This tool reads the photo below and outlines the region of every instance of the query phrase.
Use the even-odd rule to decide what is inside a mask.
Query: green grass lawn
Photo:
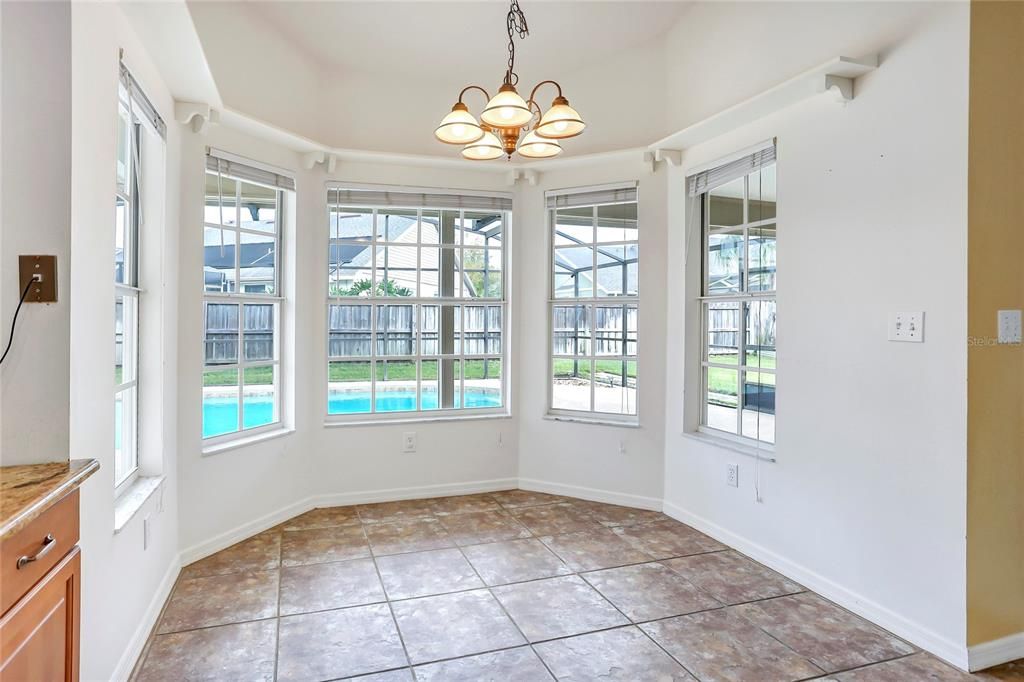
[[[597,373],[621,375],[622,369],[622,360],[597,360],[595,364]],[[573,360],[564,358],[554,359],[553,369],[555,376],[569,377],[573,375]],[[581,360],[578,365],[577,376],[588,379],[590,375],[590,365],[589,360]],[[627,361],[627,377],[636,378],[636,361]]]
[[[370,362],[352,361],[350,362],[331,362],[329,366],[329,382],[370,381]],[[497,360],[466,360],[465,365],[465,379],[484,379],[484,362],[489,363],[488,378],[501,378],[501,362]],[[411,361],[396,361],[388,363],[387,374],[388,380],[404,381],[414,381],[416,377],[415,363]],[[237,384],[237,369],[208,371],[204,373],[204,386],[228,386]],[[273,380],[273,370],[270,366],[245,369],[245,385],[271,384]],[[423,380],[437,379],[437,360],[426,360],[423,364]],[[380,373],[383,368],[377,368]]]
[[[736,371],[718,367],[708,367],[708,391],[728,395],[737,395]],[[765,355],[759,356],[754,353],[749,353],[746,362],[748,366],[759,366],[765,369],[775,369],[775,357]],[[760,383],[766,386],[775,386],[775,373],[748,372],[746,379],[748,384]],[[717,363],[735,365],[738,358],[734,356],[716,356],[713,361]]]

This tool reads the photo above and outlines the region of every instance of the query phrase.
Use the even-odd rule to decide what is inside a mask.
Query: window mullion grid
[[[377,226],[378,210],[373,208],[371,214],[370,268],[371,272],[370,283],[370,309],[371,337],[370,360],[370,414],[376,413],[376,383],[377,379],[378,333],[377,325],[378,315],[378,305],[376,293],[376,252],[378,240],[377,235]]]

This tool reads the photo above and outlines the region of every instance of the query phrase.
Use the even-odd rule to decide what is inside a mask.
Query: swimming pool
[[[238,421],[238,401],[223,397],[205,397],[203,403],[203,438],[234,432]],[[369,391],[336,391],[329,394],[328,415],[362,414],[370,412],[371,396]],[[273,402],[269,396],[253,396],[244,399],[243,428],[252,428],[273,422]],[[394,390],[377,393],[376,398],[376,412],[400,412],[416,410],[416,392],[412,390]],[[501,394],[493,390],[467,387],[465,391],[466,408],[500,407],[501,403]],[[438,409],[438,399],[436,391],[425,390],[422,396],[423,410]],[[455,407],[461,407],[461,402],[456,395]]]

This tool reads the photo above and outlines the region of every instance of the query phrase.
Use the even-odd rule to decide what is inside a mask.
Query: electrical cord
[[[0,359],[0,365],[5,360],[12,346],[14,338],[16,322],[21,308],[32,286],[37,281],[34,279],[30,279],[22,294],[12,320],[10,336],[9,341]]]

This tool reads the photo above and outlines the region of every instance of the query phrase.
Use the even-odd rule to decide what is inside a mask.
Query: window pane
[[[119,384],[131,382],[137,380],[138,342],[138,299],[131,295],[115,295],[115,383]]]
[[[627,246],[607,246],[599,247],[597,251],[598,265],[598,296],[621,296],[626,295],[633,296],[637,295],[636,267],[638,248],[635,244]]]
[[[776,287],[776,226],[773,224],[749,229],[748,242],[749,256],[748,291],[773,291]]]
[[[709,234],[707,240],[707,271],[706,290],[708,294],[725,293],[735,293],[741,291],[741,275],[743,267],[743,253],[744,249],[742,232]]]
[[[631,241],[638,240],[637,219],[637,205],[634,201],[630,203],[601,206],[597,207],[597,243]]]
[[[367,413],[371,411],[371,363],[367,361],[329,362],[328,414],[344,414]]]
[[[239,430],[239,404],[238,369],[233,368],[204,372],[203,379],[203,437],[206,438],[233,432]]]
[[[636,361],[614,360],[595,360],[594,389],[594,411],[615,414],[636,415]]]
[[[415,244],[418,238],[417,231],[417,212],[412,210],[381,209],[377,217],[379,238],[389,242],[401,242],[411,244]]]
[[[137,387],[130,387],[117,393],[115,397],[115,486],[124,481],[137,467],[138,434],[137,429],[138,420],[137,407]]]
[[[213,303],[207,302],[204,306],[205,325],[204,329],[205,349],[205,365],[233,364],[238,362],[239,321],[239,304],[227,303]]]
[[[738,370],[713,367],[705,367],[707,426],[734,434],[737,432],[737,414]]]
[[[585,359],[572,359],[558,358],[553,361],[552,409],[591,411],[591,360]]]
[[[573,245],[585,245],[592,244],[594,240],[594,207],[581,207],[569,209],[560,209],[555,212],[554,246]]]
[[[249,294],[262,294],[273,295],[277,293],[276,281],[276,240],[274,235],[270,234],[265,236],[246,233],[240,233],[240,266],[241,292]]]
[[[252,428],[277,422],[279,419],[276,395],[275,365],[247,367],[243,372],[243,428]]]
[[[236,291],[235,284],[235,257],[237,232],[206,227],[204,231],[204,291],[225,293]]]
[[[372,307],[368,305],[330,305],[329,310],[329,320],[328,324],[329,344],[328,352],[330,357],[346,357],[369,356],[371,352],[371,317]]]
[[[439,388],[438,375],[438,360],[423,360],[420,364],[421,370],[420,405],[420,409],[425,410],[431,410],[438,409],[439,402],[438,395]]]
[[[420,263],[419,296],[424,297],[436,297],[440,295],[439,290],[439,249],[431,247],[424,247],[420,249]]]
[[[377,310],[377,354],[382,356],[391,355],[413,355],[415,351],[415,332],[416,326],[415,307],[411,305],[378,305]]]
[[[465,212],[463,224],[463,242],[464,246],[483,247],[500,247],[502,243],[503,213],[483,213]]]
[[[118,129],[116,171],[116,178],[118,190],[129,194],[128,183],[130,168],[130,136],[132,127],[129,122],[129,113],[124,101],[119,103],[118,116]],[[122,98],[127,100],[127,95],[122,89]]]
[[[374,217],[371,209],[357,208],[343,208],[337,208],[331,212],[331,238],[355,241],[370,242],[374,232]]]
[[[465,364],[465,380],[464,395],[466,408],[487,408],[500,407],[502,403],[501,390],[501,375],[502,363],[500,359],[488,359],[486,360],[467,360]]]
[[[616,356],[635,355],[636,351],[636,333],[637,311],[636,306],[596,306],[594,310],[594,355],[612,355]]]
[[[588,297],[593,296],[593,263],[594,253],[592,247],[567,247],[555,249],[554,262],[554,298]]]
[[[776,303],[773,299],[769,301],[754,301],[746,304],[746,339],[747,355],[746,362],[748,366],[767,369],[775,369],[776,353]]]
[[[413,246],[376,246],[376,281],[375,296],[391,296],[408,297],[416,295],[417,283],[417,248]]]
[[[238,226],[238,209],[237,200],[238,182],[231,178],[215,174],[207,174],[207,205],[219,206],[219,210],[215,211],[215,217],[210,222],[233,227]]]
[[[440,212],[435,210],[423,210],[421,214],[419,243],[433,245],[440,244]]]
[[[553,354],[558,355],[585,355],[589,353],[589,343],[590,337],[588,316],[586,306],[553,306]]]
[[[126,253],[126,247],[129,243],[128,234],[130,227],[130,205],[119,196],[115,200],[115,255],[114,282],[119,283],[128,283],[127,279],[130,254]]]
[[[243,328],[244,357],[247,362],[276,359],[274,345],[274,318],[275,306],[271,304],[245,304],[243,308],[244,315]]]
[[[474,305],[464,307],[465,323],[464,339],[465,343],[464,355],[487,355],[501,352],[501,306],[484,306]]]
[[[461,352],[461,306],[455,305],[429,305],[420,307],[422,319],[421,330],[421,355],[455,354]]]
[[[709,191],[709,225],[714,226],[733,226],[744,223],[743,212],[744,180],[742,177]]]
[[[706,317],[705,322],[705,327],[707,335],[707,361],[715,363],[736,365],[738,360],[740,341],[740,303],[735,301],[725,301],[721,302],[709,302],[705,304]]]
[[[748,180],[748,221],[753,222],[776,218],[776,168],[774,164],[749,175]]]
[[[416,363],[412,360],[400,361],[376,361],[375,366],[375,412],[399,412],[416,410]]]
[[[329,295],[337,297],[370,297],[372,293],[371,276],[371,271],[368,264],[366,268],[340,267],[333,269],[330,274]]]
[[[743,435],[774,444],[775,438],[775,373],[761,372],[743,372]]]
[[[461,263],[463,272],[463,297],[477,297],[500,296],[501,290],[501,251],[496,249],[462,249]]]
[[[242,182],[240,186],[241,198],[240,207],[241,226],[247,229],[271,233],[276,232],[278,190]]]

